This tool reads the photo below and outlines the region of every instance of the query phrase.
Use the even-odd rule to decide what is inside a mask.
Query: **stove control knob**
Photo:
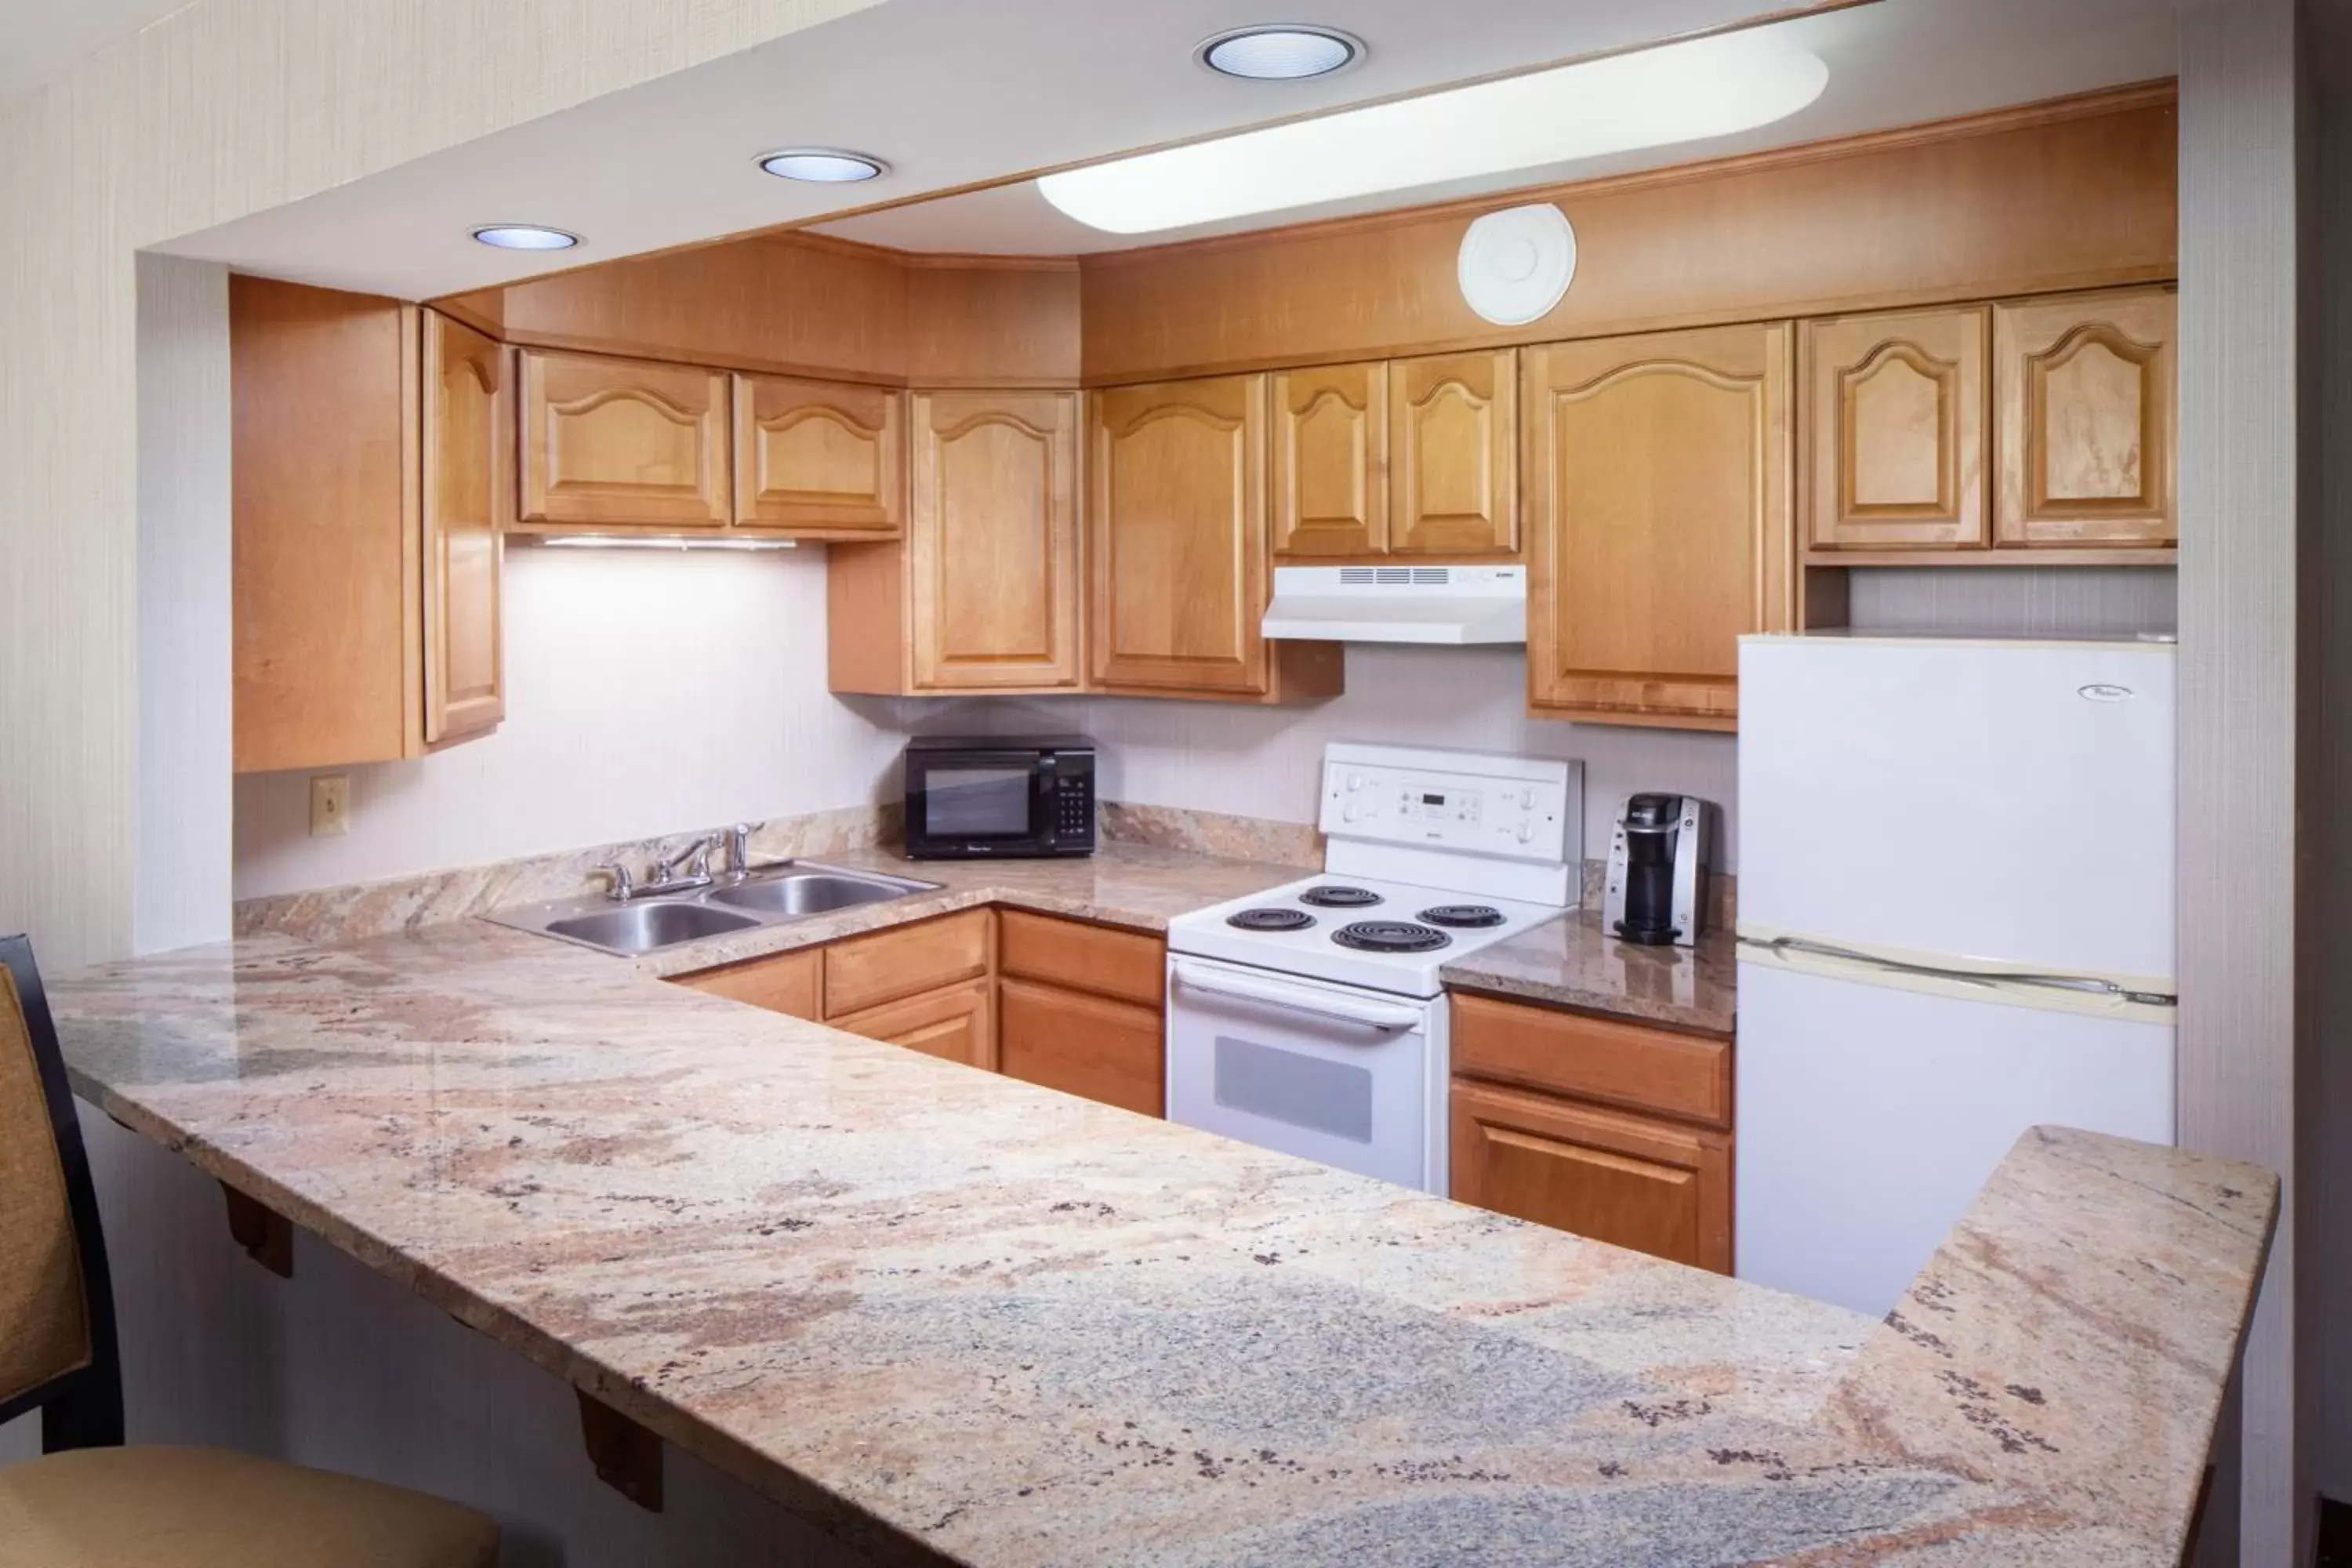
[[[1359,805],[1355,803],[1351,802],[1346,805],[1343,814],[1343,819],[1348,822],[1353,822],[1359,819],[1360,813]]]
[[[1517,827],[1516,837],[1521,844],[1531,842],[1534,833],[1534,825],[1529,822],[1521,822]]]
[[[1347,788],[1351,792],[1359,791],[1364,786],[1365,779],[1360,773],[1349,774],[1347,781]]]
[[[1523,788],[1517,795],[1517,805],[1523,809],[1531,809],[1535,803],[1535,791],[1531,788]]]

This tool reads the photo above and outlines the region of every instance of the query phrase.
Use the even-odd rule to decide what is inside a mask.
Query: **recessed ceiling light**
[[[1728,134],[1774,122],[1812,103],[1827,84],[1828,68],[1819,58],[1773,30],[1748,30],[1656,47],[1288,123],[1042,176],[1037,188],[1054,206],[1080,222],[1112,234],[1146,233]]]
[[[815,183],[851,183],[875,179],[887,171],[888,165],[881,160],[866,154],[835,149],[814,148],[791,148],[761,155],[759,165],[769,174],[786,179]]]
[[[1235,28],[1212,37],[1197,47],[1195,57],[1206,68],[1230,77],[1264,80],[1301,79],[1328,75],[1359,61],[1364,54],[1363,42],[1349,34],[1323,26],[1277,24]]]
[[[499,248],[531,251],[557,250],[576,247],[581,241],[578,236],[561,230],[531,225],[497,224],[478,226],[471,230],[472,237],[481,243]]]

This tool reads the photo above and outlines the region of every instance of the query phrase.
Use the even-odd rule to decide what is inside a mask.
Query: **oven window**
[[[1031,826],[1030,795],[1033,773],[1029,768],[995,767],[928,768],[923,774],[923,831],[935,838],[1026,836]]]
[[[1214,1044],[1214,1101],[1221,1107],[1365,1144],[1371,1143],[1373,1131],[1373,1077],[1368,1069],[1221,1035]]]

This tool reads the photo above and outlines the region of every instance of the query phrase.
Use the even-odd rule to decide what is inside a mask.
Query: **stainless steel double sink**
[[[754,870],[742,878],[723,878],[709,886],[674,892],[638,895],[625,902],[601,896],[513,907],[489,915],[491,921],[617,955],[636,956],[715,936],[785,924],[819,914],[938,890],[938,884],[803,861],[789,861]]]

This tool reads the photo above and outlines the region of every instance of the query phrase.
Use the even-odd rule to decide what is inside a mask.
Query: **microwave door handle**
[[[1424,1016],[1420,1009],[1360,1003],[1318,992],[1303,992],[1280,984],[1218,972],[1213,975],[1178,962],[1174,976],[1181,987],[1206,994],[1249,1001],[1335,1021],[1391,1032],[1419,1026]]]

